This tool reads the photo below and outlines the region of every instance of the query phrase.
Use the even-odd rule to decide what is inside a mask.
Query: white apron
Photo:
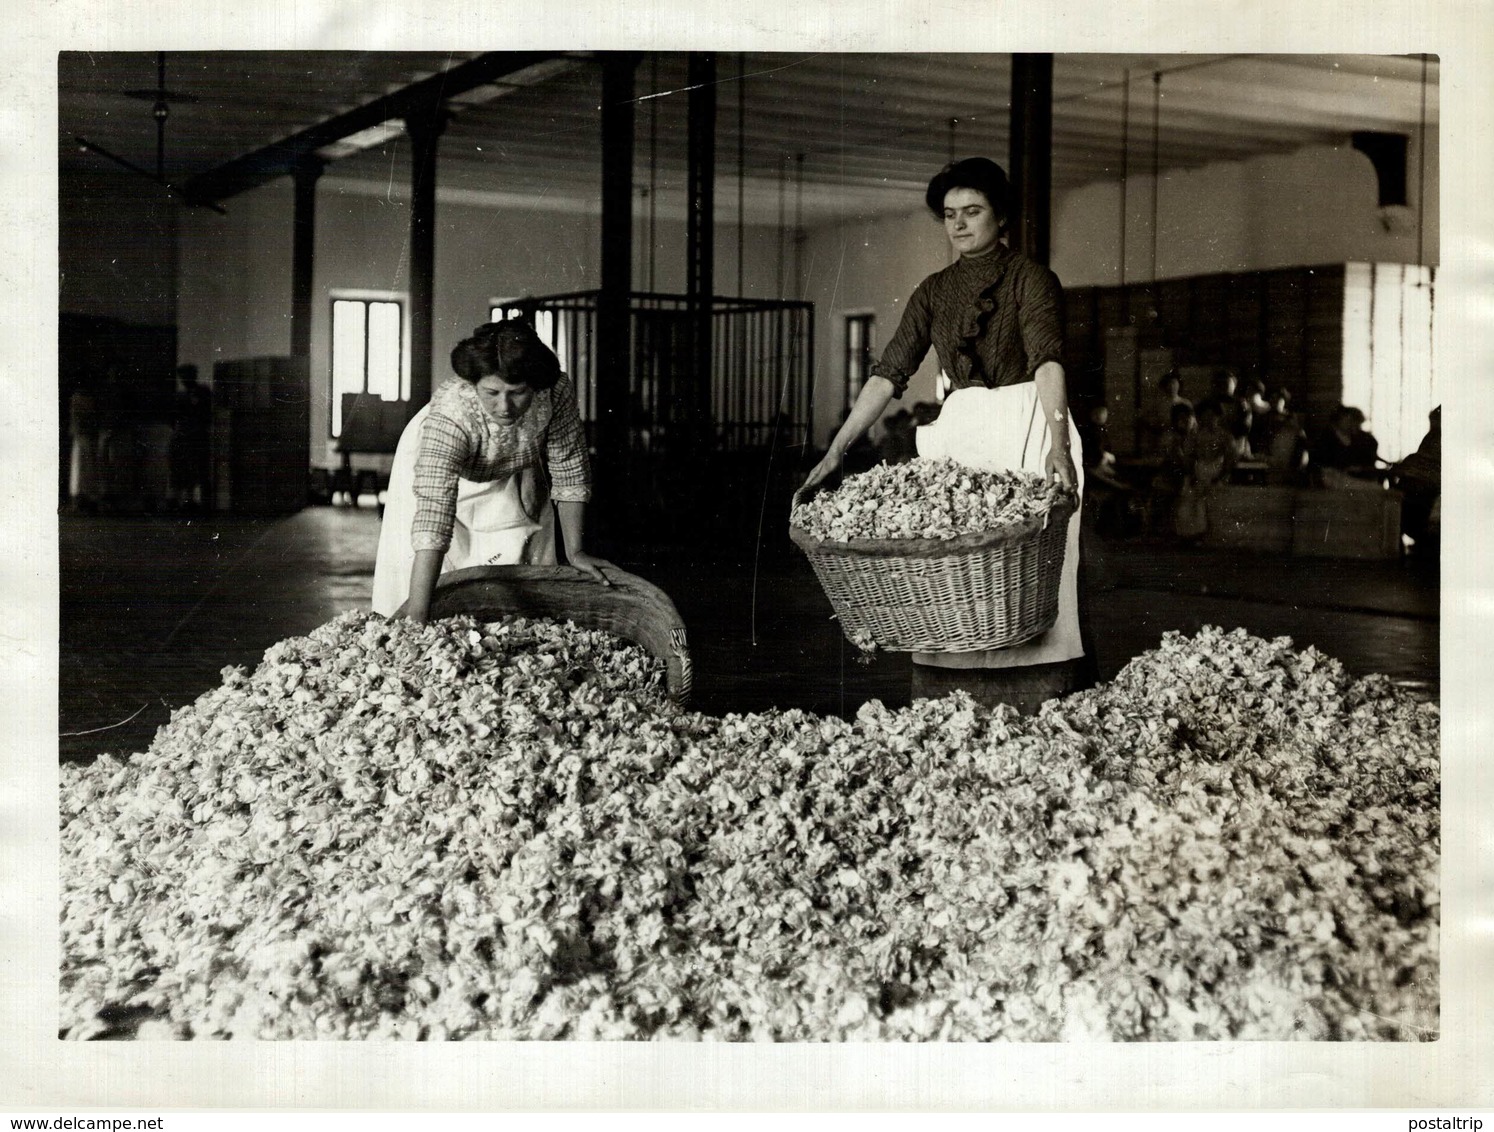
[[[1023,470],[1043,475],[1049,439],[1035,380],[994,389],[970,388],[949,392],[937,421],[916,431],[917,454],[927,458],[948,457],[977,470]],[[1061,574],[1057,620],[1050,630],[1030,643],[1003,649],[958,653],[913,653],[913,661],[923,665],[950,668],[988,668],[1023,667],[1072,660],[1084,656],[1078,621],[1078,579],[1080,511],[1077,507],[1068,524],[1064,563]],[[1070,447],[1081,500],[1084,480],[1079,434],[1069,413]]]
[[[479,565],[553,564],[557,562],[553,515],[546,480],[540,468],[527,468],[511,476],[485,483],[459,479],[452,540],[441,566],[441,574]],[[414,556],[411,531],[416,512],[414,473],[423,425],[430,408],[426,405],[407,424],[398,443],[391,470],[374,571],[372,609],[389,617],[408,599]]]

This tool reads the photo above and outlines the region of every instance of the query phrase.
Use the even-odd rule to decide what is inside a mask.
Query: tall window
[[[397,300],[374,300],[339,298],[332,303],[331,437],[341,436],[343,395],[349,393],[375,394],[387,401],[409,400],[410,395],[409,380],[404,367],[402,327],[402,303]]]
[[[845,331],[845,406],[848,410],[856,399],[870,374],[874,341],[875,316],[869,313],[846,316]]]

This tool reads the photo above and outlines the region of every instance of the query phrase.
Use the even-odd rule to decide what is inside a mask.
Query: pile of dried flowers
[[[1218,630],[1167,638],[1105,686],[1048,704],[1036,718],[982,710],[960,693],[894,712],[872,702],[851,721],[787,711],[715,718],[670,707],[658,663],[605,635],[545,622],[411,624],[352,613],[270,650],[254,674],[228,668],[223,685],[176,714],[146,753],[62,769],[62,1033],[76,1039],[132,1028],[138,1037],[900,1039],[1428,1038],[1437,1031],[1438,712],[1377,678],[1355,681],[1317,652]]]
[[[995,531],[1044,514],[1063,496],[1063,488],[1032,473],[1016,471],[985,472],[972,469],[946,458],[919,458],[899,464],[883,464],[844,479],[836,489],[824,491],[793,507],[791,524],[814,537],[834,541],[858,539],[948,539],[963,535]]]

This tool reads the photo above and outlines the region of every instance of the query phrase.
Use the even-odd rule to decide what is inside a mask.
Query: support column
[[[631,404],[632,358],[630,300],[632,285],[632,203],[635,126],[635,71],[641,54],[634,52],[615,52],[602,55],[601,149],[602,153],[600,288],[597,313],[596,412],[596,442],[600,464],[605,467],[620,468],[627,452]]]
[[[290,353],[294,356],[309,359],[313,305],[316,184],[325,166],[324,162],[314,157],[306,157],[298,163],[293,173],[294,193],[291,336]]]
[[[412,150],[409,285],[409,325],[411,392],[409,410],[412,414],[428,402],[432,391],[433,297],[437,155],[438,142],[449,116],[440,98],[408,106],[404,119]]]
[[[694,411],[694,439],[703,445],[711,426],[712,300],[714,293],[714,210],[716,86],[717,66],[715,53],[691,52],[688,65],[688,138],[687,303],[691,328],[691,404]]]
[[[1051,53],[1012,53],[1010,138],[1010,161],[1016,217],[1011,233],[1013,249],[1046,266],[1050,257],[1052,159],[1052,97],[1053,57]]]

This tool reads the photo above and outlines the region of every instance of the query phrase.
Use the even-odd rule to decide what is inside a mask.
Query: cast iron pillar
[[[299,161],[293,173],[294,190],[291,337],[291,355],[309,359],[313,306],[316,185],[325,163],[313,156]]]
[[[635,128],[635,72],[640,56],[635,52],[613,52],[602,55],[601,151],[602,155],[600,281],[597,314],[596,414],[596,445],[602,466],[619,468],[627,453],[632,384],[630,295],[632,287],[632,204]]]
[[[1051,53],[1012,53],[1010,141],[1010,163],[1016,215],[1011,234],[1014,249],[1043,265],[1049,263],[1051,218],[1052,149],[1052,97],[1053,57]]]
[[[433,311],[437,153],[438,143],[449,116],[442,99],[435,98],[409,106],[403,119],[412,150],[409,289],[410,363],[411,381],[409,411],[413,414],[429,401],[432,389]]]
[[[689,315],[692,371],[688,377],[691,383],[692,433],[697,443],[704,443],[711,427],[712,315],[714,248],[714,170],[717,62],[714,53],[691,52],[688,65],[688,131],[687,306]]]

